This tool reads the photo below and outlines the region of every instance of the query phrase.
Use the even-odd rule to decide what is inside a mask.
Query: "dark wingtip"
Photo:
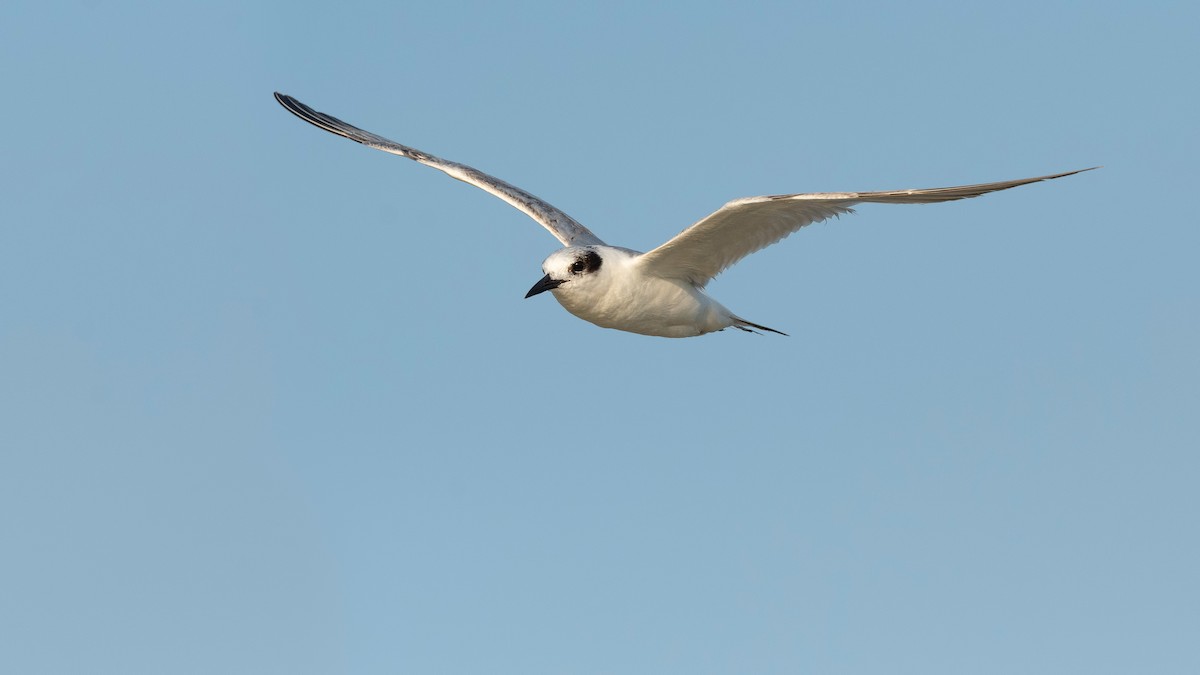
[[[299,109],[300,104],[296,99],[291,96],[277,91],[273,93],[274,98],[280,105],[293,114],[303,118]]]
[[[312,109],[292,96],[278,92],[274,92],[274,98],[280,105],[293,114],[317,126],[328,128],[327,123],[323,123],[322,117],[330,117]]]

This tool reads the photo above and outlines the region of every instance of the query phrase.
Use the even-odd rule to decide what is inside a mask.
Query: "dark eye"
[[[582,272],[585,268],[585,263],[581,260],[577,260],[571,264],[570,269],[571,273],[578,274]]]

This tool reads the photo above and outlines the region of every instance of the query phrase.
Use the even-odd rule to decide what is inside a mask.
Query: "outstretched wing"
[[[865,202],[905,204],[942,202],[970,198],[1031,183],[1063,177],[1091,169],[1074,171],[1023,179],[956,187],[872,192],[819,193],[750,197],[732,201],[655,249],[639,257],[638,263],[646,273],[667,278],[683,279],[701,287],[718,274],[746,256],[779,241],[802,227],[840,214],[853,212],[852,205]]]
[[[322,129],[379,150],[411,159],[444,172],[452,177],[482,189],[508,203],[526,214],[543,226],[565,246],[604,244],[591,231],[560,210],[537,197],[508,183],[466,165],[448,161],[356,127],[329,115],[317,111],[290,96],[274,92],[275,99],[286,109],[301,119]]]

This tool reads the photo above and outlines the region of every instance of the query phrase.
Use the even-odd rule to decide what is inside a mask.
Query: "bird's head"
[[[596,293],[603,293],[609,270],[604,268],[604,256],[597,246],[563,248],[546,258],[542,265],[545,276],[534,285],[524,297],[528,298],[546,291],[552,291],[560,301],[566,296],[580,297]]]

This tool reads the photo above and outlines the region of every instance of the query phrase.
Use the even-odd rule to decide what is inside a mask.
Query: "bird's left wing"
[[[775,243],[804,226],[841,214],[853,212],[852,205],[865,202],[906,204],[943,202],[974,197],[1031,183],[1063,177],[1091,169],[1082,170],[1022,179],[957,187],[870,192],[818,193],[751,197],[732,201],[663,244],[638,258],[638,263],[645,273],[661,277],[687,280],[700,287],[745,256]]]
[[[565,246],[603,245],[602,241],[588,229],[560,210],[537,197],[504,181],[466,165],[448,161],[358,128],[332,116],[315,110],[290,96],[274,92],[274,98],[286,109],[301,119],[319,128],[379,150],[411,159],[444,172],[452,177],[482,189],[515,207],[543,226]]]

